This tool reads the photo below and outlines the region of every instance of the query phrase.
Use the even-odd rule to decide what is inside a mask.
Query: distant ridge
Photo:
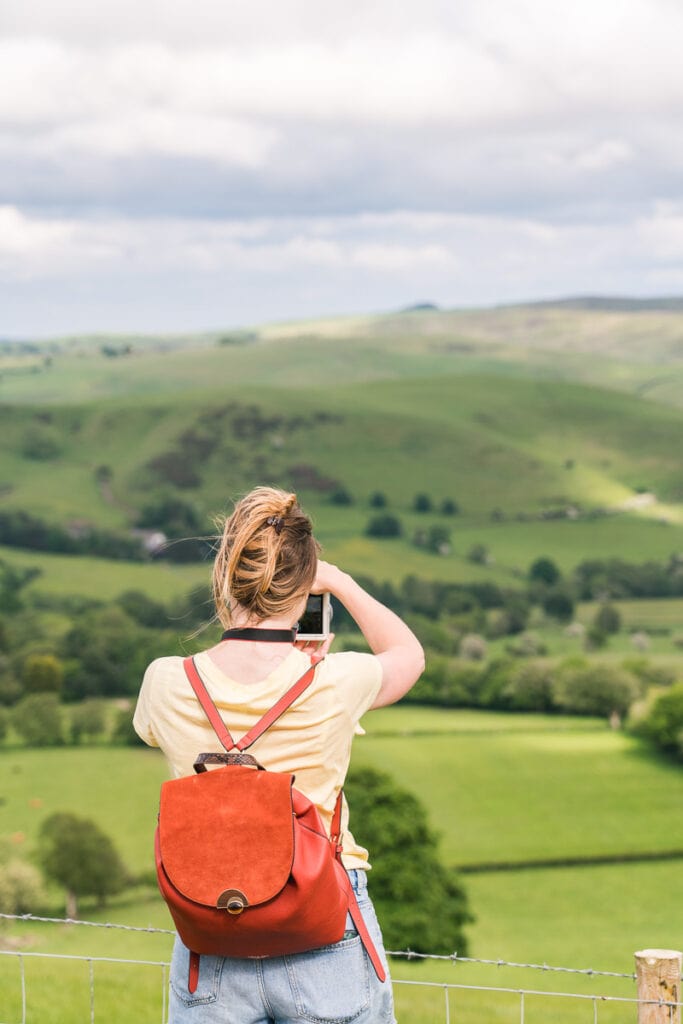
[[[499,306],[496,308],[560,308],[591,311],[632,312],[644,311],[659,312],[683,312],[683,297],[679,296],[644,298],[598,296],[578,296],[562,299],[543,300]]]

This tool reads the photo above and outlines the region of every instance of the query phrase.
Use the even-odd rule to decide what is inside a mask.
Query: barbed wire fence
[[[434,1018],[434,1024],[455,1024],[461,1018],[455,1009],[457,994],[464,993],[511,996],[518,1000],[518,1024],[527,1024],[528,1001],[540,998],[574,1004],[587,1010],[577,1020],[591,1024],[600,1024],[599,1008],[610,1005],[629,1008],[629,1016],[619,1018],[630,1024],[681,1024],[681,952],[665,950],[647,950],[635,954],[637,967],[634,972],[622,972],[461,956],[456,952],[448,955],[428,954],[405,951],[386,951],[393,961],[392,980],[395,989],[406,988],[418,994],[422,991],[442,997],[443,1013]],[[638,990],[634,996],[549,990],[536,987],[474,984],[456,981],[437,981],[400,977],[400,963],[412,961],[457,965],[471,965],[577,976],[594,979],[619,979],[636,984]],[[18,1005],[20,1016],[9,1019],[3,1007],[5,996],[0,1001],[0,1024],[37,1024],[37,1018],[30,1017],[27,965],[31,963],[62,962],[82,965],[85,969],[90,1024],[108,1024],[103,1014],[98,1011],[96,969],[97,965],[121,965],[158,969],[158,997],[149,997],[156,1000],[161,1024],[168,1024],[169,1004],[168,992],[170,963],[166,960],[160,960],[31,951],[23,949],[0,949],[0,958],[9,958],[17,965]],[[22,923],[50,924],[156,935],[171,937],[176,932],[163,928],[33,915],[0,913],[0,920]]]

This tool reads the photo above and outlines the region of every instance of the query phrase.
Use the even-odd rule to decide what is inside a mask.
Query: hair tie
[[[266,520],[266,524],[275,528],[275,532],[279,535],[281,532],[284,524],[284,520],[282,516],[273,515]]]

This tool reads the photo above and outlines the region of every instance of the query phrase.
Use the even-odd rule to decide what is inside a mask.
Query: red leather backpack
[[[337,942],[343,937],[348,912],[380,980],[385,981],[385,970],[363,920],[348,876],[340,859],[341,791],[338,796],[329,837],[314,804],[294,787],[294,774],[266,771],[251,755],[243,753],[269,728],[314,681],[316,658],[309,669],[241,739],[235,743],[199,676],[192,658],[184,660],[185,672],[226,753],[204,753],[197,756],[194,775],[170,780],[162,784],[155,852],[158,883],[182,941],[191,952],[188,990],[197,990],[200,954],[236,957],[271,956],[302,952]],[[207,772],[206,764],[222,765]]]

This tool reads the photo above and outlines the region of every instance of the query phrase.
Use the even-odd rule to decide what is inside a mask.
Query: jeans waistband
[[[366,893],[368,888],[367,879],[367,872],[364,870],[351,869],[347,872],[356,896]]]

